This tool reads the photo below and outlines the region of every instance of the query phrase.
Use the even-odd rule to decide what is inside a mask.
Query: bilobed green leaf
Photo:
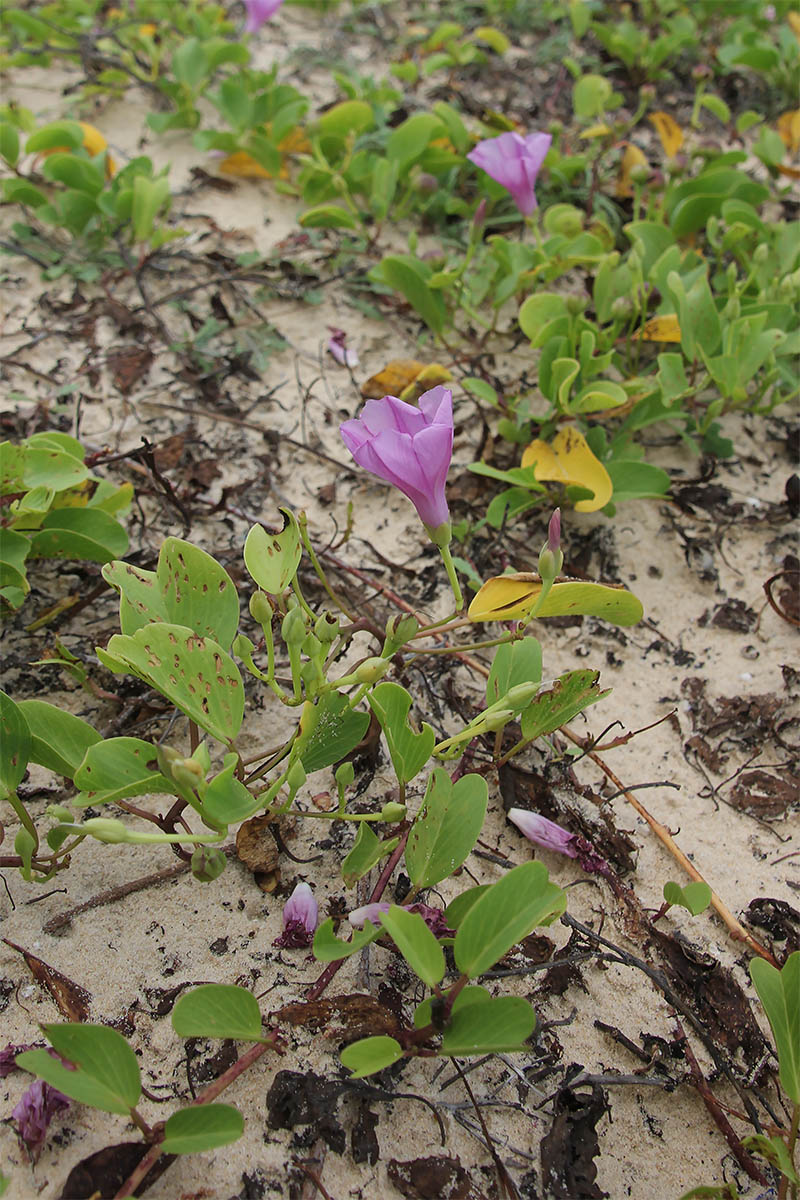
[[[164,1129],[164,1140],[159,1147],[163,1154],[186,1154],[206,1151],[232,1143],[242,1136],[244,1125],[242,1114],[235,1108],[226,1104],[214,1103],[191,1107],[180,1110],[167,1119]]]
[[[354,213],[342,206],[334,203],[322,203],[307,210],[299,216],[298,221],[299,225],[304,228],[341,228],[354,229],[358,228],[359,222]]]
[[[465,860],[475,844],[483,825],[488,801],[488,788],[484,778],[474,773],[464,775],[453,785],[447,771],[438,767],[431,774],[422,807],[409,834],[405,857],[407,869],[415,888],[429,888],[452,874]]]
[[[133,737],[117,737],[100,741],[89,747],[83,760],[73,776],[74,785],[83,793],[74,801],[80,806],[102,804],[140,795],[164,793],[177,794],[174,785],[156,769],[156,748],[148,742]]]
[[[113,635],[108,644],[107,653],[98,647],[98,658],[119,674],[121,664],[133,674],[149,683],[199,726],[221,741],[230,742],[240,730],[244,709],[244,691],[238,667],[217,642],[200,636],[186,626],[153,622],[132,635]]]
[[[31,735],[30,760],[71,779],[80,766],[89,748],[102,741],[101,735],[90,725],[82,719],[47,702],[33,699],[20,701],[18,706],[28,726]]]
[[[294,578],[302,553],[302,544],[296,520],[289,510],[281,509],[285,522],[279,535],[270,533],[260,525],[253,526],[247,536],[243,553],[245,565],[253,580],[265,591],[273,595],[280,595]]]
[[[246,1041],[260,1041],[264,1037],[260,1009],[253,994],[244,988],[232,985],[204,984],[182,994],[176,1002],[172,1012],[172,1024],[175,1031],[181,1037],[227,1038]]]
[[[395,772],[400,783],[405,785],[416,776],[431,756],[436,739],[434,731],[429,724],[423,723],[421,731],[417,734],[408,725],[408,715],[412,702],[409,694],[402,686],[389,682],[377,684],[368,695],[367,699],[384,732]]]
[[[31,734],[24,716],[16,703],[5,693],[0,690],[0,746],[3,750],[0,754],[0,795],[14,792],[24,776],[30,756],[31,748]]]
[[[354,845],[343,861],[341,866],[342,874],[346,886],[351,886],[397,846],[400,837],[382,841],[374,834],[367,822],[361,821],[359,826]]]
[[[563,890],[550,882],[547,869],[540,861],[530,861],[512,869],[480,896],[461,922],[455,940],[454,951],[457,968],[472,978],[478,977],[493,966],[509,949],[532,931],[537,925],[549,923],[566,910],[566,895]]]
[[[305,772],[309,774],[337,762],[351,752],[363,738],[369,725],[369,714],[351,709],[346,696],[337,692],[327,692],[315,701],[316,721],[308,741],[301,751],[300,756]]]
[[[196,546],[175,537],[168,537],[161,546],[156,574],[158,586],[161,593],[167,622],[189,627],[202,636],[212,636],[224,649],[229,649],[237,630],[239,621],[239,606],[236,588],[227,572],[214,558]]]
[[[572,719],[580,712],[610,693],[610,689],[602,690],[598,687],[599,672],[588,669],[579,669],[564,674],[555,681],[552,688],[540,692],[522,714],[521,723],[523,738],[527,741],[554,731]]]
[[[461,993],[454,1003],[450,1022],[442,1038],[441,1050],[444,1055],[467,1055],[508,1052],[524,1049],[526,1040],[534,1030],[536,1022],[534,1010],[528,1002],[520,997],[504,996],[496,998],[488,997],[485,1002],[478,998],[467,997],[467,1003],[458,1004],[465,993]]]
[[[395,1039],[388,1036],[376,1036],[360,1040],[350,1045],[340,1055],[342,1064],[351,1071],[351,1078],[361,1078],[379,1072],[400,1059],[403,1055],[402,1047]]]
[[[22,478],[26,487],[34,488],[41,485],[58,492],[78,485],[86,480],[89,473],[87,468],[81,460],[56,447],[45,445],[25,445]]]
[[[433,988],[443,977],[445,969],[445,962],[443,950],[436,938],[420,915],[394,905],[389,911],[380,915],[381,925],[385,928],[410,967],[424,983]]]
[[[314,937],[313,948],[314,956],[321,962],[331,962],[346,958],[357,952],[380,937],[383,931],[367,920],[362,930],[353,930],[351,940],[347,941],[337,938],[333,931],[333,919],[328,917],[318,928]]]
[[[504,643],[497,647],[487,680],[486,695],[487,705],[491,705],[506,695],[511,688],[520,684],[541,682],[542,672],[542,654],[540,642],[532,636],[527,636],[518,641]]]
[[[128,546],[128,537],[123,527],[112,517],[100,510],[83,507],[52,509],[44,519],[39,530],[31,536],[31,557],[59,557],[105,563],[126,553]]]
[[[767,1015],[778,1050],[780,1081],[785,1092],[794,1104],[800,1104],[800,951],[794,951],[787,959],[780,971],[760,957],[753,957],[749,966],[751,978]]]
[[[687,291],[683,280],[677,272],[671,270],[667,277],[667,287],[675,303],[680,324],[682,349],[690,362],[698,358],[698,345],[702,345],[704,353],[708,356],[713,355],[719,347],[721,339],[721,323],[707,278],[703,275],[699,276]]]
[[[122,561],[117,560],[103,565],[101,575],[120,596],[120,627],[123,634],[131,635],[151,622],[167,622],[167,614],[163,596],[159,590],[156,572],[147,570]]]
[[[670,881],[664,885],[663,892],[664,900],[671,905],[677,905],[685,907],[694,917],[705,910],[711,903],[712,893],[710,886],[702,881],[693,881],[683,887],[676,882]]]
[[[409,255],[386,256],[375,270],[375,276],[391,288],[401,293],[430,329],[439,334],[443,331],[446,319],[446,310],[444,300],[438,291],[430,289],[428,282],[432,273],[428,266]]]
[[[170,197],[169,180],[163,176],[154,179],[138,173],[133,180],[133,193],[131,215],[131,221],[134,239],[138,242],[145,241],[153,234],[155,220],[161,209],[166,205]]]
[[[73,1099],[104,1111],[126,1115],[138,1102],[141,1092],[140,1072],[135,1054],[122,1035],[107,1026],[88,1024],[43,1025],[44,1031],[56,1052],[78,1068],[72,1071],[44,1050],[26,1051],[16,1057],[18,1065],[34,1073]]]

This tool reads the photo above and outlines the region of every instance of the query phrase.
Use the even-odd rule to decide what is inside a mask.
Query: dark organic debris
[[[792,953],[800,949],[800,912],[785,901],[766,897],[755,898],[749,905],[745,914],[746,923],[766,930],[774,940],[770,948],[778,961],[783,961]],[[783,951],[779,953],[774,942],[786,942]]]
[[[5,943],[22,954],[28,967],[37,983],[49,993],[64,1018],[68,1021],[82,1023],[89,1019],[90,1007],[92,996],[88,991],[39,958],[8,939],[2,939]]]
[[[271,1018],[287,1021],[294,1025],[304,1025],[313,1031],[324,1029],[338,1040],[354,1041],[365,1037],[381,1035],[396,1036],[404,1024],[396,1014],[370,995],[356,993],[317,1001],[291,1003],[272,1013]],[[329,1030],[333,1018],[338,1018],[342,1025]]]
[[[108,1146],[80,1161],[70,1172],[58,1200],[112,1200],[126,1180],[150,1148],[142,1141]],[[159,1179],[175,1159],[175,1155],[162,1155],[137,1188],[134,1194],[140,1196]]]
[[[459,1159],[445,1156],[430,1156],[406,1161],[390,1160],[387,1165],[389,1178],[400,1193],[409,1200],[487,1200],[486,1194],[476,1185],[468,1173],[462,1166]]]
[[[379,1143],[375,1131],[379,1121],[378,1116],[370,1109],[366,1103],[362,1102],[358,1106],[357,1118],[351,1132],[351,1151],[354,1162],[373,1164],[379,1160]]]
[[[327,1079],[310,1071],[306,1074],[285,1070],[277,1073],[267,1094],[267,1120],[271,1128],[292,1130],[297,1126],[311,1126],[303,1144],[311,1144],[316,1137],[322,1138],[331,1150],[339,1154],[343,1153],[345,1148],[345,1133],[336,1116],[337,1103],[342,1090],[341,1083]]]
[[[580,1092],[567,1088],[560,1091],[555,1098],[553,1125],[543,1139],[540,1147],[543,1183],[547,1200],[602,1200],[608,1195],[597,1186],[595,1159],[599,1153],[599,1141],[596,1127],[602,1117],[610,1111],[605,1093],[598,1085],[594,1085],[590,1093]]]
[[[783,816],[790,807],[800,803],[800,777],[789,770],[769,771],[758,769],[740,775],[730,793],[729,802],[735,808],[766,820]]]
[[[709,625],[739,633],[746,633],[753,629],[757,620],[757,613],[745,604],[743,600],[733,597],[718,605],[712,610],[706,610],[698,620],[698,624],[702,627]]]

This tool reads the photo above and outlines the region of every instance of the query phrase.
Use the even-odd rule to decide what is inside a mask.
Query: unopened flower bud
[[[758,265],[762,265],[766,263],[770,254],[770,249],[765,243],[759,243],[753,252],[753,261]]]
[[[402,821],[405,817],[406,813],[406,809],[405,805],[395,802],[388,802],[383,807],[380,814],[381,821],[389,823],[394,823]]]
[[[633,166],[630,172],[630,178],[633,183],[641,185],[647,182],[650,177],[651,172],[650,167],[646,164],[640,163]]]
[[[56,804],[52,804],[47,807],[46,812],[47,817],[52,820],[66,822],[71,822],[73,819],[73,814],[68,806]]]
[[[416,184],[416,190],[422,194],[431,194],[438,190],[438,181],[435,176],[427,172],[423,172],[417,177]]]
[[[338,766],[335,772],[334,777],[338,787],[343,789],[349,786],[354,782],[355,772],[352,761],[345,761]]]
[[[369,684],[377,682],[386,672],[390,668],[391,664],[390,660],[377,657],[372,657],[365,660],[357,667],[353,673],[356,679],[361,683],[365,683]]]
[[[127,840],[127,829],[122,821],[111,818],[90,818],[82,823],[82,831],[90,834],[98,840],[110,844],[122,843]]]
[[[274,940],[273,945],[283,948],[303,948],[309,946],[313,940],[318,920],[318,904],[309,885],[305,881],[296,885],[283,910],[283,932]]]
[[[512,707],[517,710],[524,708],[539,692],[539,683],[529,682],[514,685],[503,698],[504,705]]]
[[[485,714],[482,723],[482,729],[491,732],[496,732],[503,729],[504,727],[515,715],[514,711],[509,708],[505,708],[494,711],[488,710]]]
[[[311,632],[307,634],[302,643],[301,650],[308,658],[313,659],[319,655],[323,648],[322,644],[315,633]]]
[[[321,643],[326,644],[330,644],[337,637],[339,630],[339,623],[337,618],[330,613],[327,612],[320,615],[315,622],[314,633]]]
[[[273,609],[266,594],[261,591],[256,591],[251,597],[249,603],[249,610],[250,614],[257,623],[263,626],[271,624],[273,613]]]
[[[289,610],[283,619],[281,629],[282,638],[287,646],[295,646],[300,647],[305,639],[306,633],[305,615],[302,609],[297,606]]]
[[[485,222],[487,207],[487,202],[485,197],[480,200],[472,219],[472,230],[477,233],[483,228]]]
[[[227,861],[226,856],[222,851],[211,846],[198,845],[193,852],[191,859],[191,873],[199,882],[211,882],[220,876],[225,869]]]
[[[305,769],[301,761],[297,760],[289,769],[287,773],[286,780],[288,786],[293,795],[306,783],[307,775]]]
[[[611,316],[617,320],[622,321],[629,320],[633,312],[633,304],[629,297],[621,296],[615,299],[611,306]]]
[[[419,630],[419,623],[415,617],[409,614],[407,615],[399,615],[391,618],[387,621],[385,633],[388,648],[392,652],[409,642]]]
[[[585,297],[573,294],[566,297],[566,305],[568,313],[574,316],[579,316],[585,311],[588,302]]]

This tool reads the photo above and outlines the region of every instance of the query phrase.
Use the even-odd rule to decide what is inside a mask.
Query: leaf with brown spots
[[[92,995],[85,989],[39,958],[8,939],[3,938],[5,943],[22,954],[28,967],[37,983],[48,992],[62,1015],[68,1022],[81,1023],[86,1022],[89,1018]]]

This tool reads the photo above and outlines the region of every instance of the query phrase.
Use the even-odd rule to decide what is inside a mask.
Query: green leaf
[[[168,180],[164,176],[154,179],[141,174],[134,177],[131,218],[134,240],[139,243],[148,240],[153,233],[155,220],[159,212],[170,201],[170,189]]]
[[[89,724],[73,714],[60,709],[47,702],[33,699],[19,702],[18,707],[29,728],[31,739],[29,759],[61,775],[71,778],[81,765],[89,748],[103,740],[100,734]]]
[[[613,485],[613,503],[617,504],[631,499],[644,498],[658,498],[668,493],[671,483],[671,479],[667,472],[656,466],[635,460],[608,460],[605,465]]]
[[[416,776],[431,756],[436,740],[434,731],[429,724],[423,723],[421,731],[416,734],[410,727],[407,720],[412,701],[408,692],[402,686],[389,682],[377,684],[367,696],[368,702],[380,724],[386,738],[395,773],[400,784],[405,785]]]
[[[663,892],[664,900],[671,905],[678,905],[687,909],[694,917],[710,906],[712,895],[711,887],[707,883],[700,881],[693,881],[683,887],[676,882],[670,881],[664,885]]]
[[[3,198],[10,203],[16,203],[36,209],[48,203],[46,194],[23,179],[2,179]]]
[[[506,996],[495,998],[467,997],[469,1002],[460,1004],[463,991],[454,1003],[450,1022],[442,1038],[441,1052],[448,1055],[467,1055],[509,1052],[526,1049],[525,1043],[535,1029],[536,1021],[534,1010],[528,1002],[520,997]]]
[[[352,751],[363,738],[369,725],[369,714],[351,709],[346,697],[337,692],[328,692],[319,697],[314,704],[316,721],[308,741],[299,754],[307,775],[339,761]]]
[[[474,886],[456,896],[445,909],[445,915],[449,926],[453,928],[458,929],[466,914],[477,901],[483,893],[487,891],[491,885],[485,884]]]
[[[2,749],[0,756],[0,793],[13,793],[24,776],[31,753],[31,734],[24,716],[16,703],[5,693],[0,690],[0,745]]]
[[[373,126],[375,121],[371,106],[364,100],[351,99],[338,103],[321,115],[317,122],[317,131],[320,136],[345,139],[349,133],[361,133]]]
[[[380,915],[381,922],[410,967],[422,981],[432,988],[442,980],[445,970],[445,962],[443,950],[436,938],[420,915],[397,906],[393,905],[389,911]]]
[[[618,625],[633,625],[643,618],[643,608],[638,598],[624,588],[591,582],[567,581],[554,583],[536,615],[537,619],[555,616],[579,614],[597,616]],[[542,588],[541,580],[533,574],[495,576],[486,582],[471,603],[468,612],[470,620],[477,621],[521,619],[529,615],[537,602]]]
[[[687,292],[682,278],[674,271],[667,275],[667,287],[675,303],[680,324],[682,349],[690,362],[697,358],[699,344],[707,356],[714,354],[721,342],[721,324],[708,281],[704,274],[698,277]]]
[[[62,153],[56,152],[47,158],[42,167],[42,173],[45,178],[61,183],[67,187],[90,198],[96,197],[103,189],[105,181],[105,172],[103,166],[71,153]]]
[[[159,1148],[163,1154],[185,1154],[206,1151],[232,1143],[242,1136],[244,1125],[242,1114],[235,1108],[227,1104],[213,1103],[180,1110],[167,1119],[164,1129],[164,1139]]]
[[[399,837],[383,841],[374,834],[367,822],[361,821],[354,845],[343,861],[341,866],[342,874],[346,886],[351,886],[397,846]]]
[[[45,443],[32,444],[34,439],[30,439],[29,444],[24,447],[23,474],[23,483],[31,489],[41,485],[58,492],[83,483],[88,477],[89,472],[82,460],[58,447]]]
[[[549,880],[547,868],[540,861],[530,861],[512,869],[480,896],[464,917],[456,936],[454,950],[457,968],[473,979],[487,971],[513,946],[532,931],[537,925],[549,923],[564,912],[566,907],[566,894]]]
[[[268,533],[261,524],[253,526],[246,538],[243,555],[246,568],[253,579],[263,590],[273,595],[279,595],[286,589],[296,573],[302,553],[302,544],[296,520],[288,510],[280,509],[284,519],[283,530],[278,534]]]
[[[78,121],[65,120],[53,122],[34,132],[26,141],[25,150],[28,154],[61,148],[67,146],[78,150],[83,144],[84,132]]]
[[[177,794],[174,784],[156,769],[156,748],[148,742],[132,737],[117,737],[99,741],[89,747],[83,760],[73,776],[74,785],[83,793],[76,801],[80,806],[104,804],[139,795],[164,793]]]
[[[156,575],[168,623],[186,626],[202,636],[210,636],[228,650],[239,627],[239,606],[236,588],[227,572],[214,558],[199,548],[178,538],[170,537],[165,540],[160,550]]]
[[[128,546],[128,537],[122,526],[112,517],[100,510],[87,508],[64,508],[53,510],[44,518],[40,530],[31,537],[32,557],[59,557],[105,563],[126,553]]]
[[[1,121],[0,126],[0,155],[9,166],[13,168],[18,161],[20,149],[19,135],[15,126],[10,121]]]
[[[388,1036],[374,1036],[356,1042],[347,1047],[340,1055],[342,1064],[352,1072],[350,1078],[361,1078],[379,1072],[403,1057],[402,1047],[395,1039]]]
[[[355,229],[359,228],[359,222],[354,213],[340,205],[333,203],[322,203],[307,210],[299,216],[298,221],[299,225],[304,228],[338,228]]]
[[[234,775],[239,761],[237,754],[225,755],[223,770],[210,781],[202,797],[202,813],[216,823],[225,826],[245,820],[263,808],[263,801],[249,792],[248,788]]]
[[[366,921],[362,930],[353,930],[351,941],[345,941],[336,937],[333,931],[333,918],[328,918],[318,928],[314,937],[313,948],[314,955],[320,962],[331,962],[346,958],[359,951],[373,942],[382,935],[383,930],[374,926],[371,922]]]
[[[565,297],[557,293],[538,293],[527,298],[521,306],[518,317],[519,324],[523,332],[531,341],[534,348],[541,347],[552,338],[567,333],[569,320]]]
[[[573,90],[573,109],[576,116],[582,118],[591,118],[601,116],[612,99],[613,92],[612,85],[605,77],[594,74],[584,74],[575,84]]]
[[[135,1054],[122,1035],[107,1026],[87,1024],[43,1025],[44,1031],[56,1052],[75,1066],[77,1070],[70,1070],[44,1050],[25,1051],[16,1057],[17,1064],[35,1074],[76,1101],[109,1112],[125,1115],[137,1104],[141,1093],[140,1071]]]
[[[235,663],[216,641],[200,636],[186,626],[153,622],[132,635],[113,635],[108,644],[107,653],[98,647],[98,658],[116,672],[126,669],[151,685],[200,727],[222,742],[230,742],[238,733],[242,723],[244,710],[244,691],[240,673]]]
[[[751,978],[767,1015],[778,1050],[780,1080],[784,1090],[795,1105],[800,1104],[800,951],[795,951],[787,959],[782,969],[777,969],[760,957],[752,959],[749,967]]]
[[[388,139],[385,152],[388,159],[396,162],[401,176],[406,174],[409,167],[420,158],[433,138],[447,132],[446,128],[438,117],[430,113],[421,112],[412,115],[392,130]]]
[[[202,43],[195,37],[191,37],[179,44],[172,57],[172,70],[176,79],[190,90],[194,91],[208,74],[209,62],[206,50]]]
[[[405,856],[406,866],[413,884],[418,888],[429,888],[449,876],[463,863],[474,846],[483,825],[488,801],[488,788],[484,777],[473,773],[464,775],[453,785],[447,771],[438,767],[432,772],[422,806],[409,835]]]
[[[541,646],[537,639],[529,635],[518,641],[504,643],[497,647],[487,680],[486,701],[489,706],[504,697],[510,689],[520,684],[541,682],[542,672],[542,655]]]
[[[172,1024],[176,1033],[182,1037],[226,1038],[247,1041],[263,1041],[262,1019],[258,1004],[251,992],[239,986],[215,984],[204,984],[184,993],[176,1002],[172,1012]]]
[[[0,527],[0,587],[18,588],[25,593],[29,592],[25,563],[31,548],[30,539],[5,527]]]
[[[602,690],[598,687],[599,672],[588,669],[580,669],[566,673],[558,678],[551,689],[539,693],[520,717],[523,738],[528,741],[554,731],[572,719],[587,707],[609,694],[610,689]]]
[[[741,1140],[744,1148],[750,1150],[764,1158],[794,1184],[800,1184],[800,1178],[797,1173],[790,1157],[788,1148],[784,1140],[777,1135],[770,1138],[759,1134],[747,1135]]]
[[[430,289],[428,281],[432,272],[426,265],[409,255],[386,256],[370,276],[378,279],[394,290],[400,292],[428,326],[437,334],[441,334],[444,328],[446,319],[446,310],[443,298],[439,292]]]

